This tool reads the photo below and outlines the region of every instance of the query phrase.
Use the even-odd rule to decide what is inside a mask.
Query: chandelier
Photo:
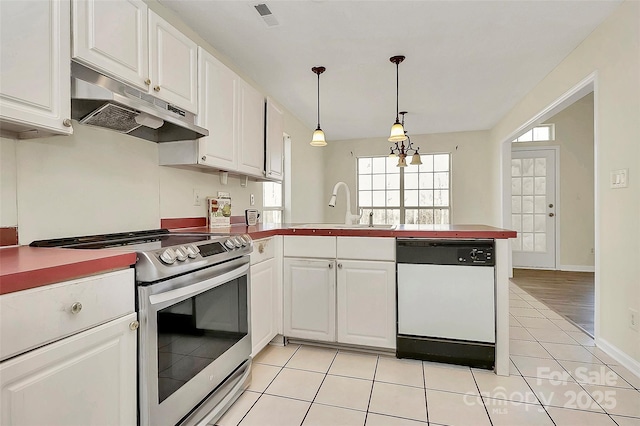
[[[389,157],[392,158],[398,157],[398,162],[397,167],[407,167],[406,157],[412,154],[411,165],[420,165],[422,164],[419,152],[418,151],[420,147],[414,148],[406,130],[404,130],[404,122],[406,111],[398,112],[402,117],[401,125],[403,130],[404,140],[400,140],[399,142],[393,142],[395,146],[391,146]],[[405,139],[407,142],[405,147]]]

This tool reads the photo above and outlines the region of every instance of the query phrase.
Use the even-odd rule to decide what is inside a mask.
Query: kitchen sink
[[[390,230],[395,229],[396,225],[379,224],[371,226],[364,224],[352,224],[352,225],[332,223],[310,223],[308,224],[302,224],[298,225],[290,226],[290,228],[295,229],[295,228],[302,229],[360,229],[364,230],[369,229],[375,229]]]

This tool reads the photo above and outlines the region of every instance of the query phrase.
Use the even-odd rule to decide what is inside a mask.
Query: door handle
[[[549,215],[548,213],[549,217],[554,217],[555,216],[554,213],[549,213]]]

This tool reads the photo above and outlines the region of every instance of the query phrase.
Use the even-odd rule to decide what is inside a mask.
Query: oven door
[[[139,374],[140,425],[175,425],[201,402],[243,363],[250,358],[251,345],[249,309],[250,293],[249,256],[240,258],[164,281],[138,286],[140,329]]]

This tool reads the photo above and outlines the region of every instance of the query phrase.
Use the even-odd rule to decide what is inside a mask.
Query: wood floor
[[[593,336],[594,332],[594,273],[519,269],[514,269],[514,276],[511,280],[517,285],[556,312],[570,320]]]

